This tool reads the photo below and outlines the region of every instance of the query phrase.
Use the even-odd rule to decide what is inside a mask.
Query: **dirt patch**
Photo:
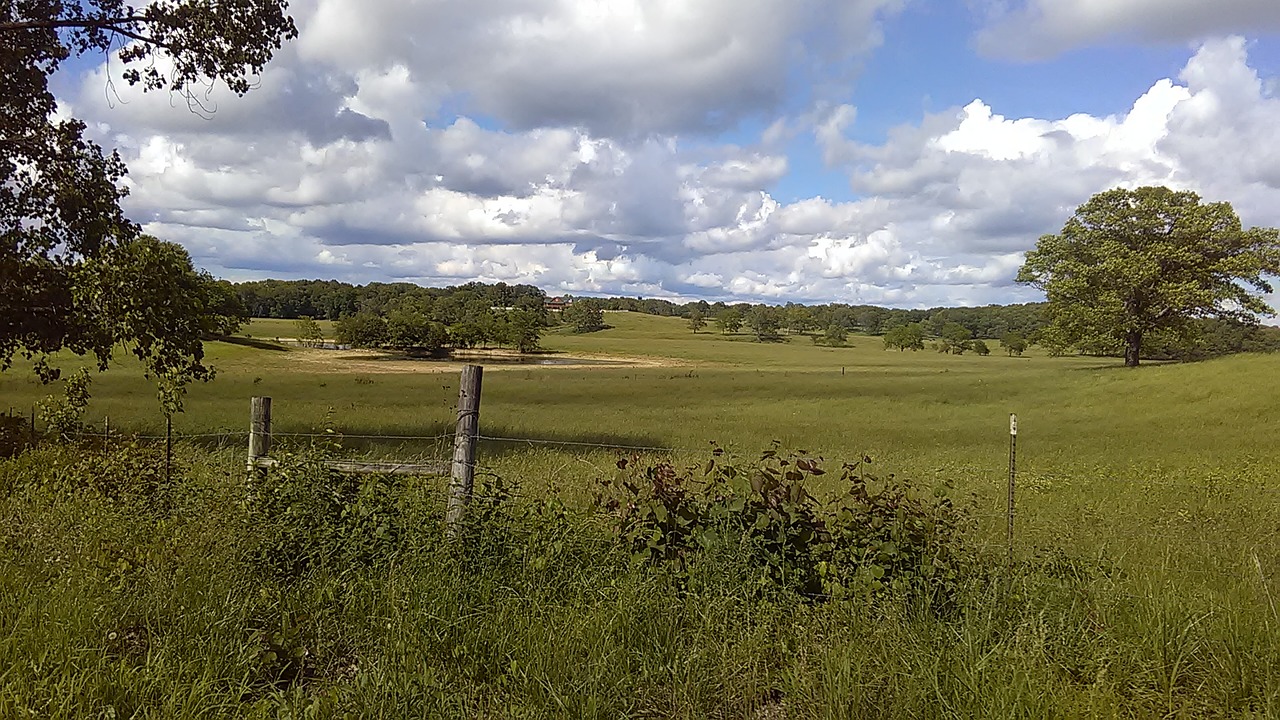
[[[398,354],[368,350],[339,350],[295,349],[290,354],[289,361],[302,364],[316,372],[380,374],[421,373],[425,374],[458,373],[464,364],[483,364],[490,371],[571,369],[576,370],[620,368],[654,368],[683,366],[687,363],[668,358],[636,357],[596,354],[584,354],[574,357],[550,355],[523,356],[509,351],[469,351],[453,354],[449,360],[428,360],[407,358]],[[548,364],[516,362],[528,358],[548,360]]]

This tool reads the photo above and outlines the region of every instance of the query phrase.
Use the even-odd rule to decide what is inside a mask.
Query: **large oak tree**
[[[1203,203],[1197,193],[1158,187],[1143,187],[1135,189],[1115,189],[1100,193],[1081,205],[1059,234],[1041,236],[1034,251],[1029,252],[1017,278],[1047,292],[1049,325],[1044,334],[1045,344],[1106,351],[1123,349],[1126,366],[1138,366],[1144,338],[1154,332],[1190,333],[1197,318],[1212,317],[1247,322],[1275,314],[1262,297],[1273,290],[1266,277],[1280,274],[1280,232],[1269,228],[1244,228],[1229,202]]]
[[[45,362],[49,354],[65,349],[95,356],[105,368],[117,344],[125,342],[152,372],[172,383],[205,376],[198,339],[209,327],[208,318],[184,316],[205,311],[225,290],[195,274],[184,251],[140,236],[140,228],[122,212],[124,162],[85,137],[85,123],[59,114],[48,78],[71,56],[113,53],[123,65],[127,83],[195,98],[192,88],[218,80],[242,95],[284,41],[297,35],[284,0],[157,0],[135,7],[120,0],[9,0],[0,3],[0,289],[0,370],[8,367],[16,353],[35,358],[45,380],[57,375]],[[146,293],[181,287],[207,294],[197,298]],[[172,273],[165,278],[139,276],[142,271]]]

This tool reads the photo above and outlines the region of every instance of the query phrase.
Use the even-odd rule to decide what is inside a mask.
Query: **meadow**
[[[280,582],[249,578],[240,558],[216,549],[244,523],[237,506],[250,395],[271,395],[281,450],[300,450],[329,429],[349,454],[409,459],[446,456],[449,433],[457,396],[457,364],[389,359],[356,352],[269,348],[257,341],[293,335],[290,321],[253,321],[242,343],[208,343],[216,380],[192,387],[175,422],[184,477],[194,490],[166,524],[138,520],[142,541],[111,534],[128,503],[101,506],[30,490],[46,467],[75,467],[75,452],[48,448],[1,465],[9,538],[28,537],[5,548],[0,645],[0,715],[81,716],[109,707],[141,717],[245,715],[571,717],[1120,717],[1280,717],[1280,445],[1280,397],[1272,391],[1280,357],[1253,355],[1125,370],[1116,359],[993,354],[987,357],[884,350],[879,338],[853,335],[847,348],[818,347],[803,335],[763,345],[745,335],[693,334],[681,319],[609,312],[610,329],[581,336],[557,329],[543,337],[548,358],[607,358],[617,365],[556,367],[497,364],[485,368],[481,421],[481,474],[517,487],[514,503],[589,512],[595,481],[613,474],[617,460],[702,464],[715,442],[746,458],[777,444],[836,464],[869,456],[878,472],[951,487],[975,518],[966,542],[987,569],[965,587],[958,617],[925,617],[894,601],[818,604],[783,598],[749,602],[722,585],[698,594],[670,589],[662,577],[618,569],[589,534],[551,537],[532,531],[521,562],[468,565],[421,537],[377,573],[337,567]],[[94,380],[89,426],[154,436],[165,427],[152,388],[133,365],[124,363]],[[329,663],[315,682],[263,682],[262,627]],[[1019,415],[1015,564],[1004,565],[1010,412]],[[0,403],[22,414],[49,391],[20,366],[0,375]],[[424,528],[443,491],[440,478],[411,486]],[[131,542],[149,548],[125,555],[140,577],[105,561]],[[118,648],[127,631],[145,635],[142,651]],[[815,494],[838,490],[830,475],[815,480]]]

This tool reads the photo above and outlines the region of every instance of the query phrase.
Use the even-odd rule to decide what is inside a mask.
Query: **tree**
[[[898,349],[902,351],[909,349],[916,351],[924,349],[924,339],[925,335],[923,327],[918,323],[912,323],[893,327],[883,337],[885,349]]]
[[[15,353],[34,358],[42,379],[51,380],[58,374],[47,365],[48,356],[62,349],[95,356],[105,369],[118,343],[140,348],[147,372],[179,385],[191,379],[205,378],[200,341],[162,340],[139,312],[127,321],[104,315],[103,298],[157,314],[153,299],[144,293],[158,285],[172,287],[196,282],[189,258],[164,249],[165,257],[140,257],[160,247],[154,239],[140,243],[140,227],[125,217],[119,203],[128,190],[120,182],[127,171],[119,156],[84,138],[84,122],[60,116],[48,79],[69,56],[116,51],[127,82],[151,90],[169,90],[199,103],[189,87],[220,79],[234,92],[244,94],[283,41],[298,34],[282,0],[160,0],[135,7],[122,0],[14,0],[0,4],[0,205],[0,315],[11,320],[0,322],[0,370],[8,367]],[[175,334],[202,323],[201,317],[177,318],[176,309],[203,313],[205,295],[197,294],[157,313],[181,321]],[[132,277],[119,263],[159,261],[151,270],[177,272],[172,278]],[[107,278],[130,280],[113,286]]]
[[[815,344],[821,344],[833,347],[841,347],[845,345],[847,341],[847,331],[844,326],[836,323],[833,323],[828,325],[823,336],[814,336],[813,340]]]
[[[378,314],[365,311],[339,319],[335,324],[335,334],[340,342],[358,348],[379,348],[385,346],[388,340],[388,329],[386,321]]]
[[[812,314],[810,308],[803,305],[793,303],[789,303],[782,312],[783,314],[783,320],[790,333],[803,333],[813,326]]]
[[[948,321],[943,324],[940,334],[941,338],[939,345],[939,352],[961,355],[971,347],[970,342],[973,333],[960,323]]]
[[[482,344],[485,340],[485,329],[479,324],[470,320],[449,325],[448,332],[450,344],[455,347],[466,348],[472,348]]]
[[[592,299],[581,299],[574,302],[562,311],[563,319],[573,327],[574,332],[581,333],[593,332],[605,329],[603,318],[603,312],[599,301]]]
[[[217,280],[205,273],[199,273],[205,285],[206,300],[205,305],[205,313],[202,319],[202,339],[224,338],[233,334],[252,318],[232,283],[224,280]]]
[[[203,365],[203,338],[213,333],[235,330],[243,320],[234,304],[227,300],[218,282],[205,273],[196,271],[185,248],[145,235],[113,247],[108,254],[84,265],[87,276],[77,281],[81,318],[80,330],[97,334],[87,345],[101,347],[108,337],[126,340],[128,352],[141,361],[147,376],[155,380],[164,413],[181,412],[185,386],[190,380],[212,380],[214,370]],[[100,369],[105,369],[111,357],[109,347],[107,356],[96,353]]]
[[[431,321],[426,315],[415,310],[392,310],[386,317],[386,346],[401,350],[434,353],[440,350],[447,342],[447,333],[442,325]]]
[[[233,332],[243,321],[238,304],[226,296],[225,288],[207,274],[196,271],[183,247],[145,235],[116,244],[64,271],[51,262],[33,266],[34,274],[24,272],[6,257],[0,257],[0,308],[0,370],[7,369],[16,353],[33,359],[37,375],[46,382],[59,378],[60,372],[48,364],[48,356],[61,349],[95,356],[99,370],[107,369],[120,342],[128,339],[127,350],[141,362],[147,375],[170,383],[183,379],[209,379],[213,372],[203,365],[202,337]]]
[[[1001,338],[1000,343],[1002,348],[1006,350],[1007,354],[1011,357],[1016,355],[1021,356],[1028,346],[1027,339],[1020,333],[1012,331],[1004,333]]]
[[[296,334],[298,342],[303,345],[309,347],[320,347],[324,342],[323,333],[317,322],[310,316],[302,316],[295,321]]]
[[[706,320],[701,310],[694,308],[696,309],[691,310],[688,316],[688,325],[692,332],[696,334],[697,333],[706,326]]]
[[[521,353],[529,353],[537,351],[539,347],[542,327],[542,315],[529,310],[516,310],[508,314],[504,341]]]
[[[1059,234],[1042,236],[1018,273],[1017,280],[1044,290],[1047,296],[1049,326],[1044,330],[1044,345],[1123,349],[1125,366],[1138,367],[1145,335],[1163,331],[1179,334],[1189,332],[1195,319],[1208,316],[1247,322],[1275,314],[1262,297],[1273,289],[1264,276],[1280,274],[1280,231],[1261,227],[1245,230],[1229,202],[1202,204],[1197,193],[1145,186],[1136,190],[1116,189],[1100,193],[1081,205]]]
[[[758,342],[776,342],[782,339],[779,333],[780,321],[778,308],[762,305],[753,308],[747,315],[746,322],[755,335]]]
[[[742,315],[738,310],[730,308],[717,313],[715,321],[718,328],[722,334],[729,333],[735,333],[742,328]]]
[[[989,346],[981,339],[975,339],[970,342],[970,346],[971,350],[980,356],[987,356],[991,353]]]
[[[879,334],[883,330],[888,314],[885,310],[878,308],[865,308],[858,313],[857,318],[857,323],[867,334]]]

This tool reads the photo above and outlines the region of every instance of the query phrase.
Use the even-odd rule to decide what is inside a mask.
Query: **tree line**
[[[236,289],[242,302],[257,317],[299,319],[299,340],[315,343],[320,333],[314,319],[334,320],[337,341],[354,347],[395,349],[417,354],[433,354],[448,348],[507,346],[522,352],[537,351],[542,331],[548,324],[544,292],[529,285],[488,284],[475,282],[453,287],[435,288],[408,283],[372,283],[360,286],[335,281],[307,280],[294,281],[264,280],[237,284]]]
[[[295,319],[306,316],[319,320],[336,320],[361,313],[384,315],[396,310],[414,310],[444,324],[451,325],[472,319],[492,308],[512,308],[543,314],[546,295],[541,289],[528,285],[490,284],[475,282],[449,287],[426,287],[411,283],[374,283],[355,285],[334,280],[261,280],[235,284],[236,292],[253,317]]]
[[[1006,354],[1021,355],[1030,345],[1043,344],[1053,353],[1116,354],[1116,347],[1084,343],[1066,348],[1051,337],[1049,303],[906,309],[836,303],[809,305],[790,303],[782,305],[696,301],[679,303],[657,298],[571,297],[563,312],[546,312],[547,293],[531,285],[474,282],[436,289],[409,283],[372,283],[362,286],[331,280],[262,280],[233,285],[240,302],[253,317],[330,319],[337,321],[338,341],[360,347],[379,347],[418,352],[436,352],[448,347],[506,346],[524,352],[537,350],[543,330],[561,323],[575,333],[605,329],[604,311],[627,311],[685,319],[695,334],[709,329],[723,334],[747,333],[759,342],[777,342],[789,336],[807,336],[817,345],[841,346],[853,332],[882,337],[887,349],[922,350],[929,346],[947,354],[990,353],[995,341]],[[1239,352],[1280,351],[1280,330],[1230,318],[1197,318],[1178,334],[1152,333],[1142,356],[1151,359],[1193,360]]]

